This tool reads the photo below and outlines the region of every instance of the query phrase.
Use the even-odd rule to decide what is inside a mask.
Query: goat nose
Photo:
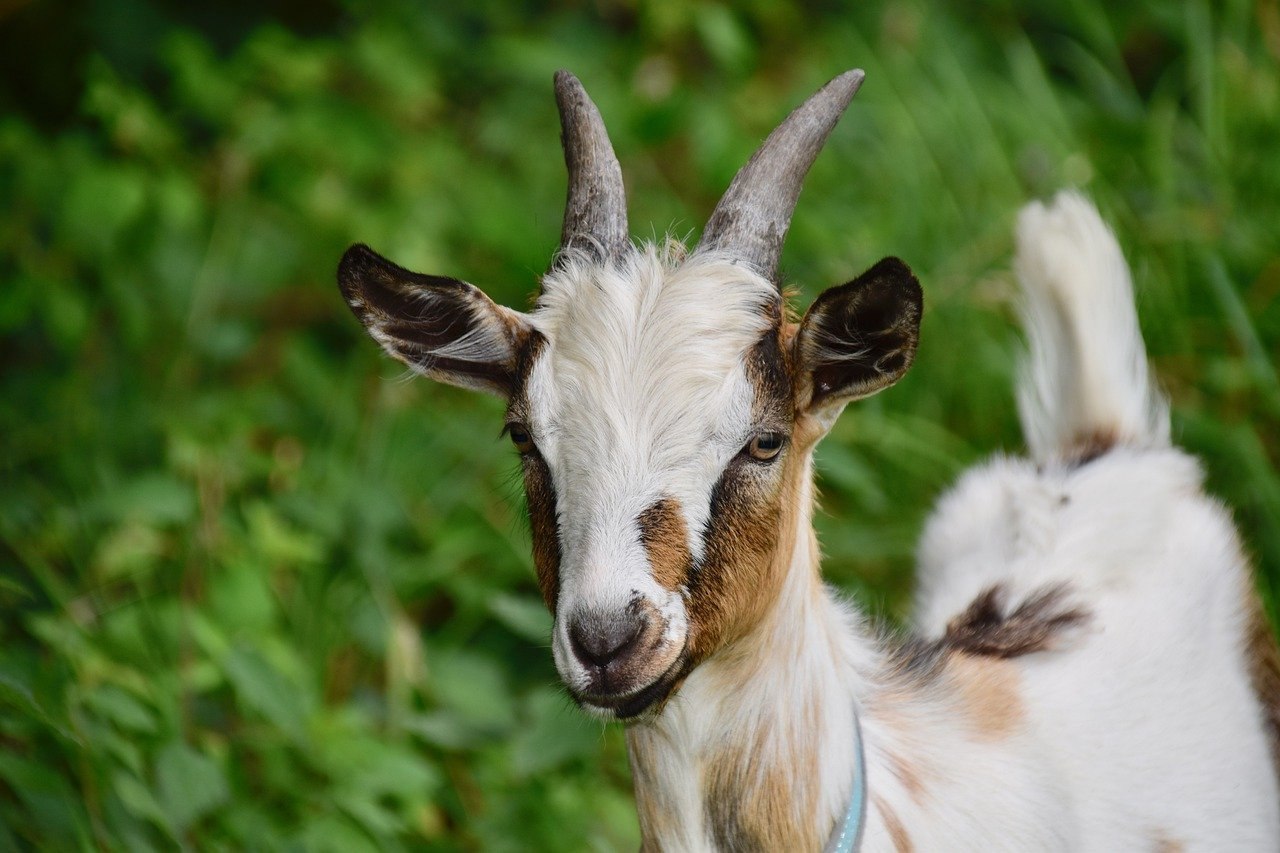
[[[647,624],[647,618],[642,615],[623,612],[616,615],[590,614],[576,618],[569,624],[568,635],[573,653],[584,665],[602,668],[623,656],[635,646]]]

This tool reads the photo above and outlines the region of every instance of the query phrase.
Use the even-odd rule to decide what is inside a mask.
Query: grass
[[[0,116],[0,326],[3,336],[0,481],[0,848],[633,849],[638,842],[621,734],[575,715],[556,689],[515,483],[496,402],[406,378],[365,339],[338,299],[332,273],[343,248],[359,239],[411,268],[465,277],[509,305],[524,306],[557,240],[564,184],[549,79],[558,66],[576,70],[601,107],[623,164],[637,235],[694,234],[737,167],[788,109],[836,72],[861,65],[868,81],[806,183],[783,262],[804,303],[890,253],[906,258],[925,284],[927,307],[919,361],[901,385],[848,411],[819,453],[827,575],[887,619],[904,614],[915,540],[930,505],[962,469],[989,454],[1020,449],[1010,384],[1019,342],[1009,304],[1011,223],[1020,204],[1067,186],[1081,187],[1100,204],[1134,264],[1145,336],[1174,411],[1176,439],[1204,459],[1212,490],[1235,509],[1273,618],[1280,585],[1280,381],[1280,169],[1273,158],[1280,117],[1280,15],[1275,2],[1109,5],[1094,1],[934,5],[908,0],[841,9],[648,2],[589,13],[487,2],[432,14],[393,1],[341,8],[303,35],[263,17],[234,32],[172,21],[150,7],[154,56],[125,54],[110,15],[94,17],[82,63],[66,66],[76,97],[61,118],[18,107]],[[30,43],[31,62],[53,75],[55,59]]]

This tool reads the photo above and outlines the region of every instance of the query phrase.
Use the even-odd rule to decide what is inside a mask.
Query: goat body
[[[1151,387],[1127,269],[1115,239],[1089,203],[1070,192],[1021,214],[1017,258],[1031,352],[1019,393],[1031,459],[999,458],[968,473],[941,502],[923,536],[912,642],[888,639],[822,583],[812,522],[812,451],[847,403],[892,385],[912,364],[922,303],[921,288],[906,265],[892,257],[820,296],[799,323],[786,314],[776,261],[804,173],[861,82],[857,71],[836,78],[786,119],[733,181],[694,253],[629,243],[620,171],[596,109],[572,75],[556,75],[570,185],[561,249],[531,313],[503,309],[464,281],[407,272],[359,245],[344,256],[338,279],[350,307],[386,351],[432,378],[495,393],[507,400],[507,429],[521,455],[539,587],[555,618],[553,653],[565,686],[585,711],[625,722],[645,850],[819,850],[846,809],[865,752],[865,850],[1280,850],[1280,803],[1274,754],[1280,680],[1240,543],[1226,511],[1205,493],[1197,462],[1170,446],[1167,407]]]
[[[928,642],[898,645],[869,629],[860,613],[820,583],[806,467],[783,593],[754,633],[695,671],[660,719],[628,730],[642,820],[652,849],[818,849],[845,808],[855,770],[853,706],[860,710],[869,797],[865,850],[1280,850],[1280,818],[1273,751],[1274,713],[1258,700],[1271,640],[1250,649],[1257,602],[1238,537],[1224,508],[1205,494],[1196,460],[1169,445],[1166,409],[1149,384],[1127,271],[1115,240],[1088,202],[1065,193],[1049,208],[1032,204],[1020,217],[1018,267],[1024,290],[1032,358],[1022,386],[1025,432],[1036,439],[1033,459],[998,458],[969,472],[934,511],[921,547],[914,627]]]

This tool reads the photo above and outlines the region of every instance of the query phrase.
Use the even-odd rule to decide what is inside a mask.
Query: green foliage
[[[783,261],[806,301],[892,252],[908,259],[926,285],[927,313],[918,365],[899,387],[850,411],[820,452],[828,575],[889,617],[905,607],[913,544],[931,501],[969,463],[1019,443],[1010,385],[1017,339],[1008,308],[1011,217],[1028,197],[1081,185],[1103,206],[1136,265],[1144,331],[1174,408],[1178,440],[1205,458],[1213,489],[1236,509],[1272,608],[1280,585],[1280,380],[1280,165],[1280,14],[1273,3],[1107,5],[1097,1],[944,5],[894,0],[843,10],[836,4],[621,2],[581,11],[488,1],[442,9],[386,0],[296,23],[294,4],[264,4],[260,17],[214,28],[138,0],[125,17],[89,1],[75,62],[27,43],[28,64],[73,87],[41,107],[7,90],[0,125],[0,330],[4,365],[0,389],[0,847],[97,848],[559,850],[635,848],[638,839],[621,734],[577,715],[557,689],[508,450],[498,439],[498,403],[405,377],[365,339],[336,294],[332,270],[347,244],[364,240],[408,267],[463,276],[509,304],[524,305],[557,240],[564,183],[549,79],[558,66],[575,69],[601,106],[624,165],[638,235],[694,232],[735,170],[788,107],[845,67],[865,66],[869,80],[808,181]],[[38,2],[0,22],[25,34],[24,15],[55,14]]]

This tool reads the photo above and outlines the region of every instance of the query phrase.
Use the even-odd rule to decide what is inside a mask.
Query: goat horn
[[[562,128],[562,143],[568,176],[568,189],[562,230],[561,249],[586,249],[603,260],[622,254],[629,245],[625,192],[620,167],[600,114],[579,80],[570,72],[561,69],[555,73],[555,90]]]
[[[768,137],[737,175],[711,215],[698,246],[699,250],[718,250],[728,252],[736,259],[750,264],[759,272],[776,281],[779,258],[804,178],[836,123],[860,86],[866,74],[859,68],[834,78],[789,115]]]

